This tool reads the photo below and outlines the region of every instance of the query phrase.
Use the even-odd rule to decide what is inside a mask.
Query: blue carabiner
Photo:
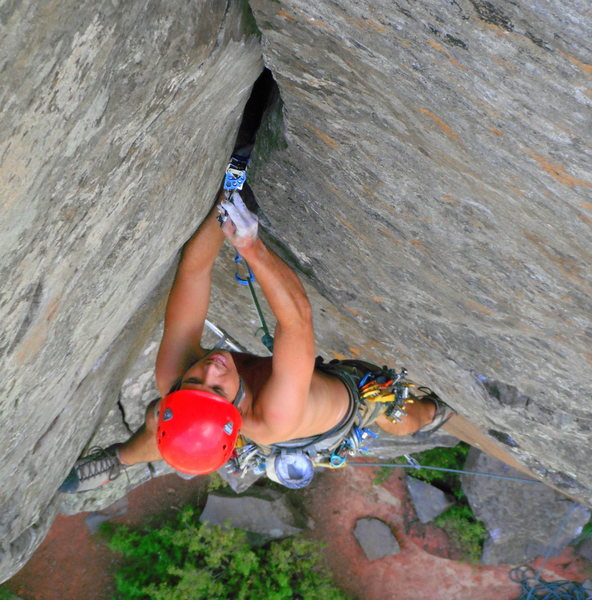
[[[343,457],[338,455],[338,454],[333,453],[330,458],[330,461],[331,467],[336,468],[342,467],[345,463],[346,462],[346,458],[344,455]]]
[[[254,283],[255,279],[254,275],[250,267],[246,261],[243,261],[247,269],[248,273],[248,277],[244,278],[239,275],[238,270],[238,263],[244,260],[241,255],[237,253],[233,261],[237,264],[237,270],[235,273],[235,278],[238,283],[242,285],[249,285],[249,283]]]
[[[370,372],[368,372],[362,379],[359,383],[358,386],[358,388],[362,388],[372,373]]]

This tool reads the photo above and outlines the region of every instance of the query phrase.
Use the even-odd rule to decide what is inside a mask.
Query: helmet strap
[[[246,396],[245,388],[243,378],[239,376],[239,387],[236,395],[232,402],[233,405],[238,408]]]

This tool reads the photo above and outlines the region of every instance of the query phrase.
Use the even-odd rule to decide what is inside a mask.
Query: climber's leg
[[[418,439],[427,437],[435,432],[451,418],[456,412],[441,400],[437,395],[432,392],[421,399],[417,400],[411,404],[405,404],[406,415],[401,422],[392,422],[383,414],[375,421],[378,426],[386,432],[392,435],[412,435]]]
[[[150,403],[146,410],[145,417],[145,422],[139,430],[135,432],[129,440],[119,446],[118,452],[121,462],[127,466],[143,462],[150,462],[162,460],[157,444],[156,434],[158,424],[157,413],[158,405],[161,399],[157,399]]]
[[[77,461],[65,480],[58,490],[67,493],[77,493],[94,490],[115,479],[124,471],[127,466],[143,462],[162,460],[156,442],[157,419],[156,412],[160,398],[150,404],[146,410],[145,423],[126,443],[112,445],[107,448],[93,448],[88,454]]]
[[[425,399],[417,401],[412,404],[406,404],[405,409],[408,415],[403,418],[401,422],[391,422],[384,414],[379,416],[375,422],[382,430],[392,435],[409,435],[415,433],[424,426],[429,424],[433,421],[436,411],[436,407],[433,401]]]

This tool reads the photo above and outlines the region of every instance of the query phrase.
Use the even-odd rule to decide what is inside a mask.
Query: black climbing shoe
[[[77,461],[65,480],[59,488],[59,491],[66,493],[78,493],[93,490],[117,478],[126,467],[120,462],[117,451],[120,444],[116,444],[104,449],[97,447],[91,449],[90,453]]]
[[[456,414],[454,410],[440,399],[433,391],[429,395],[424,396],[423,400],[430,400],[436,405],[436,411],[433,420],[429,423],[425,425],[412,435],[412,437],[418,440],[423,440],[428,438],[441,428],[450,418]]]

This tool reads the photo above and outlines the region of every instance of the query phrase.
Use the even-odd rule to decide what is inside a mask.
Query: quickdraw
[[[391,369],[384,367],[383,372],[376,377],[376,373],[368,372],[360,381],[358,385],[360,399],[364,402],[371,403],[384,403],[390,405],[385,408],[384,414],[391,422],[401,422],[406,415],[405,405],[414,402],[419,398],[409,390],[416,387],[414,383],[406,379],[408,373],[406,369],[402,369],[398,374]],[[354,426],[350,433],[332,453],[328,460],[326,458],[315,461],[315,466],[329,467],[334,469],[346,466],[348,456],[353,456],[370,453],[361,443],[370,436],[377,437],[370,429]],[[430,393],[428,388],[418,388],[419,392]]]
[[[254,287],[255,277],[249,265],[237,251],[234,261],[236,265],[235,279],[239,284],[248,286],[256,308],[261,325],[257,332],[262,331],[261,341],[270,352],[273,352],[273,337],[270,332],[266,322]],[[246,172],[249,159],[233,155],[226,169],[223,187],[227,199],[231,198],[232,192],[242,190],[246,179]],[[243,264],[247,272],[244,277],[239,274],[239,264]],[[227,216],[217,217],[221,224],[223,224]]]

